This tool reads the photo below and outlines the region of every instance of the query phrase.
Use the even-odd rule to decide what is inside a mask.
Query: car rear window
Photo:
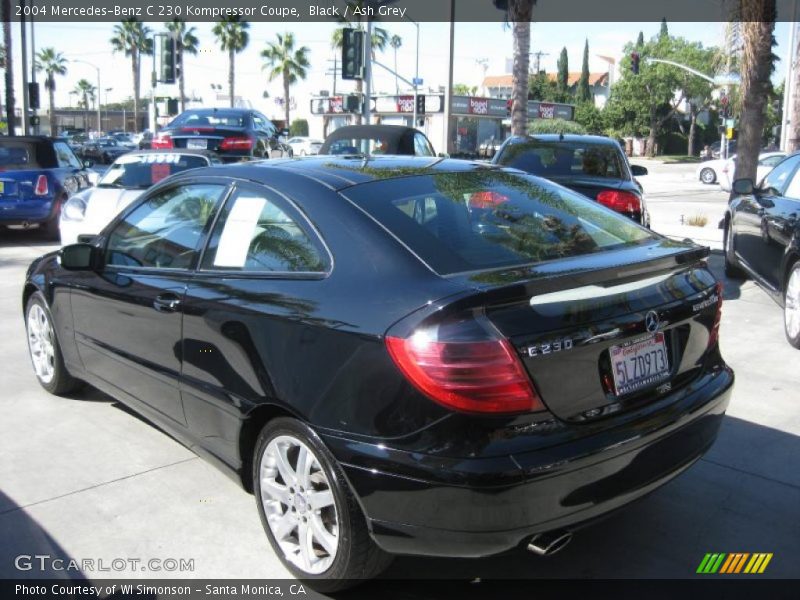
[[[247,127],[246,113],[234,111],[220,111],[209,110],[205,111],[187,112],[175,118],[169,126],[188,127]]]
[[[627,171],[623,166],[623,159],[620,149],[611,144],[607,144],[578,141],[554,141],[531,140],[523,142],[508,144],[502,151],[497,160],[498,164],[515,168],[547,178],[562,178],[580,176],[619,179],[628,179]]]
[[[17,170],[47,168],[53,168],[56,166],[54,152],[41,147],[43,144],[31,141],[0,139],[0,169],[5,170]]]
[[[118,187],[130,189],[146,189],[163,179],[178,172],[210,165],[208,159],[202,156],[173,153],[153,154],[128,154],[117,159],[98,181],[98,187]]]
[[[375,219],[434,270],[441,275],[517,266],[544,261],[612,250],[655,239],[653,234],[624,217],[580,195],[535,177],[497,170],[491,172],[445,173],[371,182],[348,189],[343,194]]]

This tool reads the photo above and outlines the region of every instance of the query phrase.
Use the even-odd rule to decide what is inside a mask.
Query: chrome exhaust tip
[[[571,540],[573,533],[567,530],[561,529],[535,535],[531,538],[527,546],[527,550],[540,556],[546,556],[554,554],[564,548]]]

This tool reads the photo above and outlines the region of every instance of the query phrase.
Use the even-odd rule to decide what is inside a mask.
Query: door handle
[[[164,294],[156,297],[153,303],[153,307],[160,312],[175,312],[179,308],[181,301],[175,294]]]

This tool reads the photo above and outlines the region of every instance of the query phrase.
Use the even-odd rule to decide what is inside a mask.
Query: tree
[[[296,136],[304,136],[304,137],[309,135],[309,125],[307,119],[295,119],[291,124],[289,128],[289,135],[293,137]]]
[[[582,69],[577,91],[577,102],[590,102],[593,100],[592,93],[589,86],[589,51],[588,40],[586,38],[583,56]]]
[[[530,135],[541,134],[577,134],[582,135],[587,133],[587,129],[580,123],[573,121],[569,121],[562,119],[534,119],[529,124],[527,130]]]
[[[774,68],[774,57],[772,50],[775,40],[773,35],[776,15],[776,0],[743,0],[741,4],[741,21],[743,44],[741,79],[741,111],[734,179],[748,178],[755,181],[759,152],[765,117],[765,106],[770,88],[770,77]]]
[[[642,31],[640,31],[637,40],[636,44],[636,48],[640,48],[644,46],[644,35]]]
[[[290,124],[290,86],[298,81],[306,78],[309,65],[308,56],[309,48],[305,46],[295,49],[295,39],[293,33],[287,32],[276,36],[277,42],[269,42],[261,54],[265,61],[263,68],[270,70],[269,77],[270,82],[281,76],[283,85],[285,114],[285,127]]]
[[[228,76],[230,106],[234,107],[235,91],[235,55],[243,51],[249,43],[249,23],[241,20],[238,15],[224,17],[216,23],[212,31],[216,38],[222,50],[228,52],[229,71]]]
[[[696,145],[697,119],[699,112],[711,106],[713,85],[704,79],[684,70],[677,70],[678,82],[682,95],[688,103],[690,123],[688,135],[687,155],[692,156],[696,153]],[[704,48],[700,42],[689,42],[681,38],[677,38],[672,41],[672,57],[676,62],[693,68],[703,73],[710,74],[714,72],[714,62],[718,52],[718,48]]]
[[[167,30],[175,36],[177,51],[177,65],[180,72],[179,85],[180,107],[181,112],[185,111],[186,107],[185,84],[185,75],[184,54],[198,55],[199,41],[195,34],[196,27],[187,27],[185,22],[177,18],[166,24]]]
[[[66,65],[67,61],[62,54],[50,47],[48,48],[42,48],[37,54],[34,61],[34,67],[36,71],[43,71],[45,74],[45,87],[48,91],[49,99],[49,112],[50,134],[54,136],[57,132],[54,113],[54,94],[56,87],[55,78],[57,75],[64,76],[67,71]]]
[[[81,79],[77,82],[73,91],[78,95],[78,107],[83,107],[84,111],[84,128],[88,130],[87,121],[88,123],[88,117],[87,113],[92,102],[94,102],[96,94],[96,87],[87,80],[85,79]]]
[[[527,130],[528,113],[527,108],[529,81],[530,24],[533,14],[533,6],[537,0],[508,0],[508,20],[512,24],[513,38],[513,50],[511,128],[511,136],[524,136]]]
[[[575,122],[584,127],[586,133],[600,135],[604,133],[605,125],[602,112],[596,107],[594,103],[583,102],[576,105],[574,118]]]
[[[539,73],[535,74],[529,79],[528,98],[530,100],[546,101],[550,102],[561,101],[556,82],[551,80],[543,70]]]
[[[660,28],[659,37],[659,41],[665,40],[669,38],[669,33],[666,18],[662,18]]]
[[[477,86],[471,86],[462,83],[458,83],[453,85],[453,94],[456,95],[466,96],[473,95],[477,93]]]
[[[131,59],[133,86],[134,111],[136,127],[138,130],[140,99],[140,63],[142,55],[150,55],[154,52],[150,29],[132,17],[114,26],[114,35],[110,40],[114,52],[122,52]]]
[[[13,62],[13,52],[6,51],[4,64],[5,72],[5,106],[8,131],[9,135],[13,134],[15,121],[15,102],[14,85]],[[10,0],[2,0],[3,34],[4,39],[3,44],[5,49],[13,48],[12,42],[11,23],[12,13]]]
[[[399,94],[399,82],[397,72],[397,51],[402,45],[402,38],[398,35],[392,35],[389,41],[390,46],[394,49],[394,66],[395,76],[396,90],[396,94]]]
[[[557,62],[557,87],[559,94],[562,98],[562,101],[567,99],[569,92],[569,72],[568,55],[566,47],[563,47]]]

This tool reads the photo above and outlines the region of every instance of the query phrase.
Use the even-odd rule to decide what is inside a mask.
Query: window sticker
[[[259,218],[266,203],[266,198],[254,196],[239,196],[226,220],[220,239],[214,261],[214,266],[225,267],[242,268],[246,261],[249,248],[255,233]]]
[[[171,174],[171,168],[170,164],[164,163],[153,163],[150,168],[151,176],[151,183],[155,184],[167,177]]]

